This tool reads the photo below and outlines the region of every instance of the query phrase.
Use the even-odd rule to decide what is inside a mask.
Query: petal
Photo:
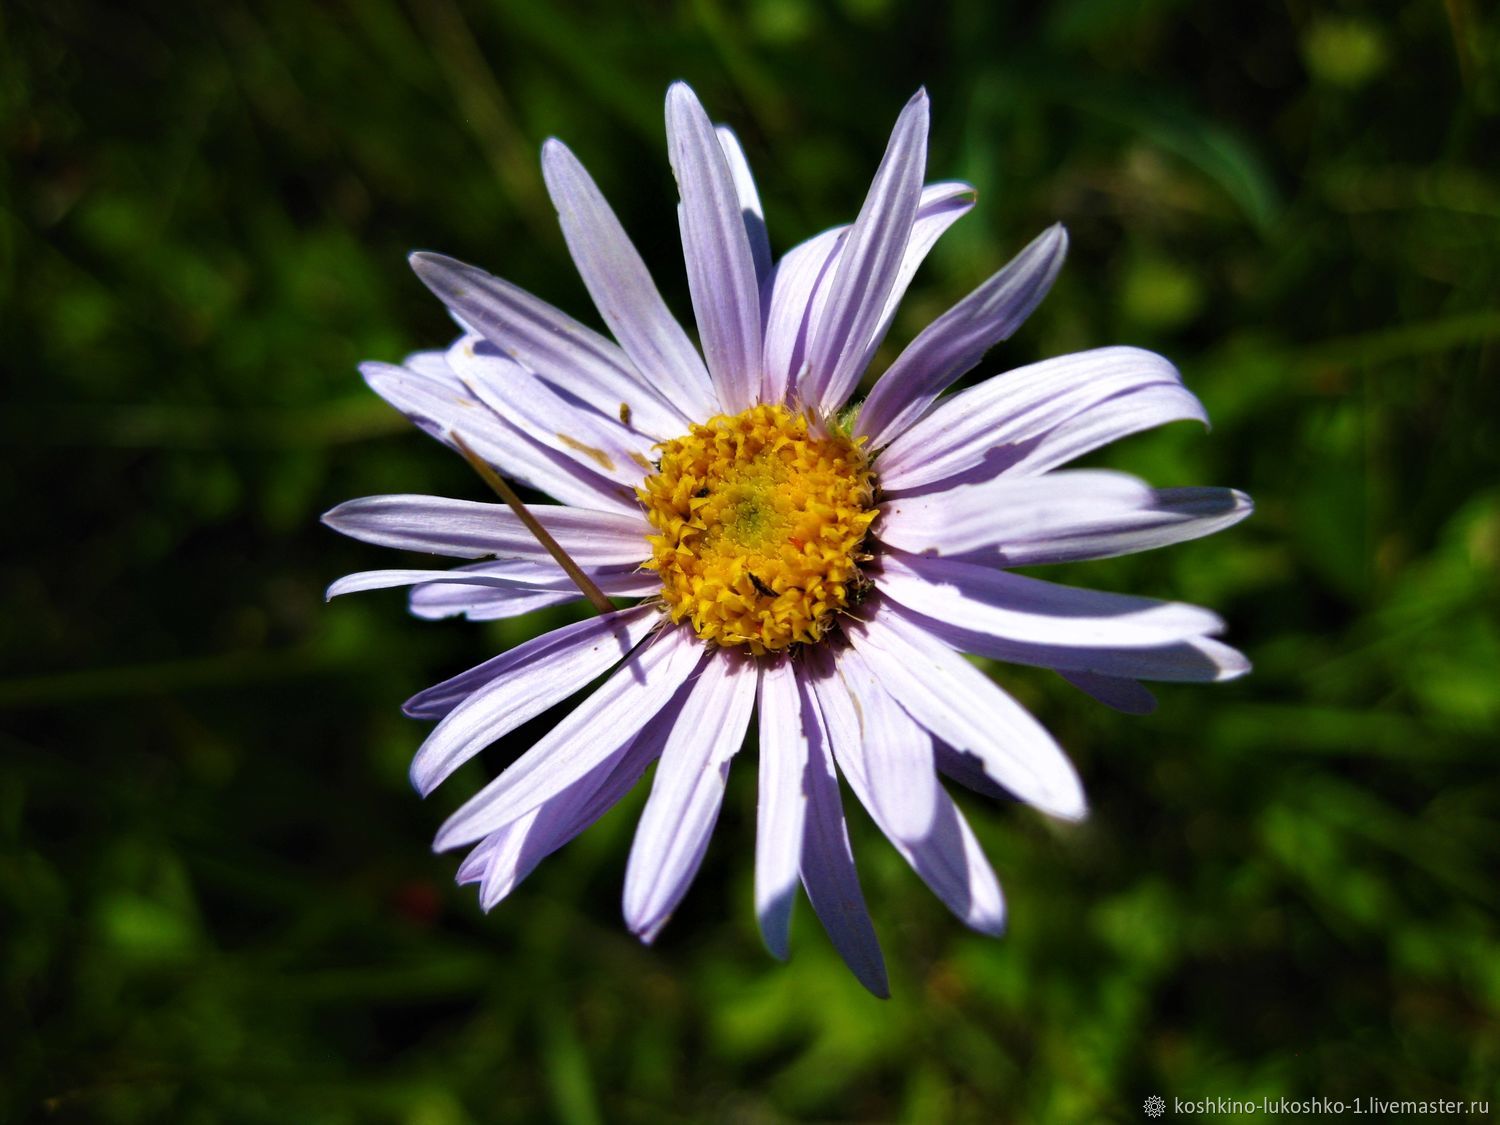
[[[801,876],[808,898],[837,951],[862,985],[879,998],[889,998],[889,988],[882,954],[861,890],[849,841],[826,725],[806,676],[798,675],[804,713],[809,719],[808,763],[804,782],[807,804],[801,860]]]
[[[731,169],[712,125],[694,93],[680,81],[669,88],[666,106],[670,157],[682,202],[680,222],[690,289],[700,338],[719,400],[725,412],[736,413],[754,404],[760,383],[761,357],[761,311],[754,259]]]
[[[651,470],[649,456],[653,439],[621,421],[632,417],[626,409],[615,416],[604,415],[502,355],[491,344],[475,337],[464,337],[450,350],[450,363],[478,398],[495,413],[512,421],[527,434],[556,453],[633,491]]]
[[[868,356],[867,347],[879,323],[896,280],[915,220],[925,169],[929,105],[925,91],[918,91],[902,110],[865,202],[843,246],[830,287],[827,307],[815,327],[809,343],[807,374],[799,378],[797,390],[803,402],[825,413],[840,408],[858,380]]]
[[[749,164],[739,140],[731,128],[718,124],[715,131],[733,180],[754,263],[758,285],[764,281],[771,271],[771,250],[762,206]]]
[[[1154,695],[1136,680],[1102,675],[1097,673],[1084,671],[1061,671],[1060,675],[1071,684],[1100,703],[1126,714],[1143,715],[1152,713],[1157,705]]]
[[[827,281],[834,271],[838,252],[848,232],[847,226],[825,231],[795,247],[781,258],[766,282],[768,311],[766,317],[763,365],[762,397],[765,402],[778,403],[785,399],[806,359],[807,344],[815,318],[826,300]]]
[[[448,366],[445,353],[424,353],[408,358],[404,367],[372,362],[361,365],[360,370],[370,387],[427,433],[455,449],[452,438],[455,433],[504,476],[571,505],[589,508],[622,508],[633,512],[639,505],[632,492],[582,465],[537,443],[512,424],[485,406]]]
[[[808,341],[827,304],[831,279],[850,227],[844,225],[824,232],[792,249],[782,258],[763,287],[763,304],[767,307],[763,399],[769,402],[782,402],[806,359]],[[976,195],[972,186],[959,182],[939,182],[923,188],[909,243],[881,318],[867,345],[864,367],[885,333],[912,276],[942,233],[972,208]]]
[[[920,833],[889,819],[890,796],[881,797],[875,771],[884,771],[888,783],[897,780],[892,765],[879,765],[872,750],[882,728],[870,720],[865,703],[884,692],[857,653],[849,649],[838,656],[837,667],[843,686],[833,677],[814,683],[827,723],[834,753],[845,779],[888,838],[923,880],[963,921],[983,933],[998,934],[1004,930],[1005,910],[1000,885],[971,830],[951,799],[936,780],[932,738],[928,734],[924,753],[909,753],[902,758],[905,784],[931,791],[930,808]],[[885,713],[902,710],[887,695]],[[863,682],[859,694],[841,688]]]
[[[538,610],[567,604],[582,599],[582,592],[574,590],[535,591],[519,588],[490,588],[443,582],[414,587],[409,598],[409,611],[413,616],[426,620],[438,620],[460,616],[470,621],[490,621],[510,618]]]
[[[789,930],[796,891],[806,812],[806,795],[803,784],[808,760],[809,718],[804,714],[792,660],[785,658],[764,664],[759,687],[759,799],[756,830],[755,893],[756,914],[763,938],[772,955],[785,961],[789,951]]]
[[[1108,401],[1121,393],[1157,385],[1183,409],[1206,421],[1200,403],[1182,387],[1176,369],[1164,358],[1137,348],[1112,347],[1051,359],[993,377],[946,400],[892,441],[877,461],[886,490],[911,490],[983,465],[990,476],[1015,470],[1014,465],[1031,451],[1030,446],[1064,423],[1094,409],[1104,416],[1116,407]]]
[[[426,569],[391,569],[359,572],[342,577],[330,585],[326,592],[326,599],[357,592],[427,584],[452,584],[527,593],[553,591],[580,592],[570,576],[549,559],[550,564],[525,560],[508,560],[444,570]],[[609,596],[627,597],[649,595],[661,581],[652,573],[635,569],[630,570],[586,568],[585,573]]]
[[[1154,492],[1146,483],[1130,475],[1106,470],[1065,470],[1038,477],[1004,476],[926,494],[897,496],[880,504],[882,517],[874,529],[883,543],[915,554],[953,556],[985,551],[999,564],[1010,565],[1011,550],[1022,551],[1116,516],[1118,512],[1146,507],[1154,500]]]
[[[643,431],[667,438],[684,431],[689,418],[665,399],[636,371],[621,348],[531,294],[482,270],[441,255],[421,252],[411,255],[411,265],[423,282],[464,322],[528,370],[544,376],[579,399],[614,414],[624,405]]]
[[[1211,638],[1199,637],[1155,648],[1097,648],[1016,641],[968,628],[948,620],[922,615],[901,607],[901,612],[923,630],[954,649],[1012,663],[1032,665],[1062,671],[1087,671],[1120,678],[1183,682],[1215,682],[1235,679],[1249,672],[1251,663],[1238,651]]]
[[[705,649],[689,631],[668,628],[651,643],[640,646],[608,680],[521,757],[462,806],[442,825],[434,849],[441,851],[477,841],[556,796],[605,761],[617,761],[639,731],[648,726],[701,662]]]
[[[497,557],[540,561],[552,559],[527,528],[506,505],[427,496],[399,494],[367,497],[346,502],[325,513],[321,521],[338,532],[377,545],[465,558]],[[617,567],[638,564],[649,556],[649,526],[642,516],[547,505],[531,505],[529,511],[571,557],[583,567]]]
[[[686,333],[668,309],[637,250],[588,172],[561,141],[549,138],[542,150],[543,174],[574,261],[602,318],[639,372],[656,382],[657,389],[691,418],[705,419],[717,413],[717,404],[706,368]]]
[[[1099,513],[1064,530],[1056,531],[1027,543],[1010,543],[1003,549],[1004,565],[1011,567],[1102,559],[1140,552],[1206,536],[1236,524],[1254,512],[1253,502],[1248,495],[1233,489],[1196,487],[1152,490],[1150,501],[1144,506],[1121,508],[1113,514]]]
[[[678,905],[700,865],[721,806],[730,760],[742,745],[756,694],[757,663],[725,649],[706,660],[666,741],[649,798],[638,825],[627,867],[623,900],[626,925],[644,941],[652,942]]]
[[[967,562],[888,553],[883,556],[877,586],[892,600],[927,617],[962,622],[965,628],[1015,641],[1084,647],[1149,648],[1173,644],[1222,631],[1224,622],[1215,614],[1197,606],[1060,585]]]
[[[495,843],[487,855],[479,901],[484,910],[490,910],[519,885],[541,861],[589,827],[633,788],[649,765],[659,757],[674,708],[678,707],[684,691],[679,690],[678,696],[664,708],[658,722],[641,731],[617,759],[606,761],[559,795],[486,838]]]
[[[1019,797],[1054,816],[1077,821],[1087,813],[1081,785],[1072,765],[1043,727],[984,674],[882,600],[861,629],[848,630],[855,649],[862,653],[887,689],[913,718],[954,749],[979,755],[989,776]]]
[[[1195,421],[1208,425],[1208,417],[1201,403],[1182,386],[1159,384],[1138,388],[1105,401],[1062,422],[1013,451],[1013,459],[1006,472],[1038,476],[1115,441],[1174,421]]]
[[[939,788],[933,763],[933,736],[896,703],[859,652],[850,649],[840,654],[836,664],[837,680],[818,686],[824,714],[828,722],[834,757],[847,777],[851,766],[859,772],[864,787],[862,799],[887,835],[902,842],[920,841],[931,832],[939,804]],[[852,726],[835,720],[835,711],[827,705],[826,695],[843,688],[852,706],[843,708],[856,720]]]
[[[487,678],[441,721],[418,750],[410,768],[411,783],[424,797],[478,752],[587,685],[626,657],[662,619],[653,607],[637,607],[598,616],[539,636],[468,673],[473,676],[482,671]],[[452,680],[424,694],[452,690]]]
[[[919,334],[877,381],[861,410],[855,432],[868,436],[872,450],[881,448],[900,435],[954,381],[977,364],[989,349],[1009,337],[1044,298],[1061,268],[1069,244],[1065,229],[1059,223],[1041,234],[1014,259]]]
[[[516,666],[514,654],[517,650],[509,650],[413,695],[401,707],[409,718],[440,721],[473,694]],[[553,636],[566,630],[581,630],[605,619],[606,615],[568,625],[547,636]],[[617,612],[622,615],[638,612],[648,607],[631,607]]]

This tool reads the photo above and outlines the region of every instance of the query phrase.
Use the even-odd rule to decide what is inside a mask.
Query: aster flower
[[[760,750],[754,903],[766,945],[783,959],[799,882],[842,956],[867,989],[886,994],[885,966],[860,890],[844,819],[839,775],[916,872],[967,925],[1000,933],[1005,910],[999,883],[939,775],[986,794],[1014,797],[1066,821],[1086,814],[1079,778],[1049,733],[962,653],[1053,669],[1086,694],[1127,713],[1151,709],[1142,680],[1214,681],[1245,673],[1244,657],[1214,639],[1223,622],[1204,608],[1056,585],[1008,569],[1128,554],[1212,533],[1249,514],[1249,498],[1225,488],[1153,488],[1126,473],[1059,468],[1107,442],[1166,422],[1207,417],[1168,360],[1131,347],[1111,347],[1036,363],[939,397],[1023,321],[1050,288],[1067,250],[1063,227],[1054,226],[907,345],[856,410],[845,410],[925,252],[975,201],[967,184],[923,184],[929,107],[921,91],[905,106],[857,220],[799,245],[773,264],[756,189],[734,134],[713,125],[689,87],[678,83],[667,93],[667,127],[689,285],[702,353],[671,314],[619,222],[578,160],[556,139],[543,146],[543,172],[573,258],[614,343],[504,280],[437,254],[413,254],[413,268],[465,328],[451,348],[361,369],[372,388],[434,436],[560,502],[529,510],[593,586],[610,598],[640,600],[540,636],[412,697],[407,714],[440,721],[414,757],[411,780],[424,796],[488,745],[619,667],[554,728],[447,819],[437,849],[470,848],[457,873],[491,909],[543,859],[597,819],[657,763],[624,880],[624,915],[631,930],[650,942],[681,900],[707,849],[731,765],[754,721]],[[398,494],[349,501],[323,517],[336,530],[373,544],[478,561],[452,569],[379,570],[341,578],[328,594],[406,585],[417,617],[495,619],[580,598],[580,588],[512,507]]]

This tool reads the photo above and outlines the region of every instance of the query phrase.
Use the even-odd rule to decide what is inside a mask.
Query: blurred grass
[[[13,4],[0,17],[0,321],[6,346],[4,619],[0,629],[0,968],[9,1032],[0,1051],[0,1120],[111,1121],[1138,1121],[1144,1096],[1485,1097],[1500,1105],[1500,952],[1494,872],[1500,868],[1500,589],[1500,312],[1500,83],[1496,12],[1477,4],[1226,6],[1069,0],[1037,9],[959,0],[930,11],[888,0],[601,3]],[[1055,218],[1070,225],[1073,257],[1043,310],[981,372],[1106,342],[1136,343],[1172,355],[1215,416],[1211,436],[1183,426],[1130,441],[1099,459],[1166,483],[1233,483],[1258,497],[1257,518],[1225,536],[1155,555],[1068,569],[1065,580],[1199,601],[1222,610],[1258,672],[1224,688],[1162,686],[1156,715],[1126,720],[1023,668],[994,673],[1050,725],[1080,764],[1096,810],[1087,825],[1063,830],[1022,809],[965,804],[1007,887],[1013,928],[999,943],[964,933],[858,814],[852,831],[897,995],[880,1005],[845,974],[803,906],[788,967],[762,953],[750,911],[753,770],[739,769],[699,884],[654,950],[619,926],[617,899],[638,793],[483,918],[427,843],[442,814],[485,774],[476,764],[429,808],[412,797],[403,772],[422,729],[398,715],[399,700],[539,625],[420,624],[389,594],[324,607],[323,584],[381,556],[322,531],[315,516],[340,499],[387,490],[479,495],[466,470],[359,388],[353,364],[444,342],[452,326],[403,266],[410,248],[433,247],[486,265],[582,316],[588,308],[541,193],[534,155],[544,136],[563,135],[599,178],[675,306],[687,308],[659,112],[665,86],[683,76],[747,141],[778,250],[855,212],[895,111],[919,83],[934,96],[933,174],[974,181],[981,203],[932,255],[891,336],[902,342]],[[490,757],[491,770],[545,719]]]

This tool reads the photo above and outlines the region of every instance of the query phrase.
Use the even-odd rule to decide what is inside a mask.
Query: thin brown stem
[[[602,614],[614,611],[613,604],[534,516],[507,482],[456,433],[450,433],[452,441],[460,453],[479,475],[505,502],[544,548],[558,563],[579,588],[592,605]]]

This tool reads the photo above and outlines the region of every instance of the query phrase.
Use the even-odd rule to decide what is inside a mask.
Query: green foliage
[[[1499,14],[1479,3],[1285,6],[1065,0],[1039,14],[980,0],[925,7],[892,2],[462,3],[111,5],[62,0],[6,9],[0,47],[0,311],[7,372],[0,695],[0,981],[7,1011],[0,1057],[0,1119],[96,1122],[1140,1121],[1143,1097],[1500,1097],[1500,774],[1500,458]],[[1062,828],[1025,809],[963,801],[1006,886],[1013,925],[999,942],[962,931],[858,812],[851,827],[896,997],[875,1002],[846,974],[803,904],[787,967],[760,949],[750,905],[754,775],[746,752],[698,884],[655,948],[640,947],[618,924],[618,892],[640,793],[541,868],[488,918],[427,845],[441,815],[546,725],[534,723],[424,804],[406,786],[405,764],[423,732],[396,709],[408,694],[566,616],[480,627],[410,620],[395,593],[322,604],[327,581],[389,559],[319,528],[316,515],[346,497],[389,491],[484,494],[465,468],[362,389],[353,365],[444,343],[453,327],[403,264],[421,246],[477,262],[585,315],[534,159],[546,135],[564,136],[597,175],[676,308],[687,310],[659,105],[679,76],[746,139],[778,250],[854,213],[898,108],[919,83],[934,96],[933,175],[973,181],[980,203],[933,253],[876,364],[1054,219],[1071,231],[1072,259],[1050,300],[980,373],[1083,347],[1132,342],[1173,356],[1215,417],[1212,435],[1184,426],[1135,439],[1097,459],[1167,484],[1236,484],[1258,498],[1256,518],[1219,538],[1053,577],[1200,602],[1223,611],[1257,674],[1227,687],[1162,686],[1154,716],[1116,716],[1038,671],[992,669],[1070,748],[1095,805],[1087,824]]]

